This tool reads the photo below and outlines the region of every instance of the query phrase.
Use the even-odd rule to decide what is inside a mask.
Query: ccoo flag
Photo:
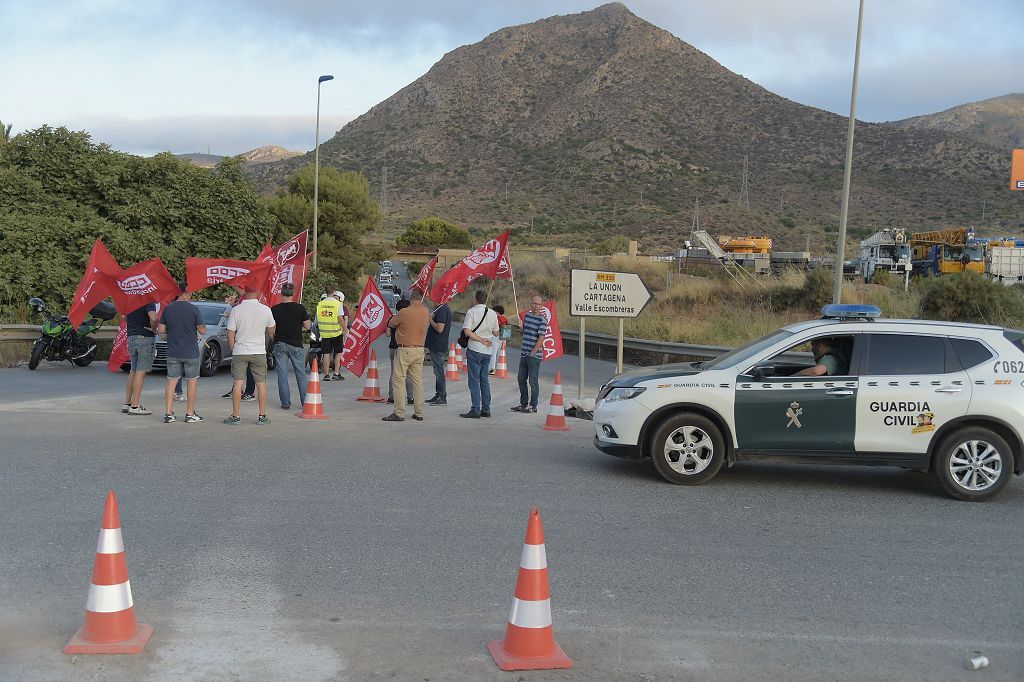
[[[449,302],[458,294],[466,290],[471,283],[480,277],[498,278],[502,263],[507,263],[506,251],[509,234],[509,230],[485,243],[443,274],[430,290],[430,297],[435,303],[442,304]]]
[[[226,259],[200,258],[188,257],[186,261],[187,282],[189,291],[194,292],[223,283],[245,289],[263,291],[270,276],[272,266],[267,262]]]
[[[100,239],[96,239],[85,272],[75,292],[73,302],[68,315],[73,325],[77,328],[83,321],[88,312],[110,295],[109,285],[102,275],[116,276],[121,273],[122,269],[106,248]]]
[[[159,258],[154,258],[137,264],[125,270],[116,276],[104,275],[103,279],[107,285],[117,311],[123,316],[148,303],[165,303],[175,298],[181,293],[177,283]]]

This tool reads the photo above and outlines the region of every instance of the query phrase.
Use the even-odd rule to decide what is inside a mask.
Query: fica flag
[[[563,356],[563,346],[561,333],[556,314],[556,304],[555,300],[549,300],[543,304],[540,314],[544,319],[546,324],[546,328],[542,345],[542,359],[547,360],[557,358]],[[521,311],[519,320],[523,320],[528,311]]]
[[[308,270],[308,259],[307,250],[308,230],[295,236],[274,248],[268,243],[257,258],[258,261],[266,262],[271,265],[270,277],[260,299],[263,303],[272,306],[279,302],[281,289],[285,283],[293,283],[296,293],[296,300],[301,300],[301,296],[305,275]]]
[[[369,349],[371,344],[384,333],[392,316],[391,308],[384,302],[383,297],[373,278],[369,278],[365,287],[354,317],[350,322],[348,332],[345,337],[341,364],[358,377],[362,375],[369,360]]]

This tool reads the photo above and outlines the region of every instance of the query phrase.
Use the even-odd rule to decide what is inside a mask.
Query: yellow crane
[[[977,241],[973,229],[966,227],[959,227],[913,233],[910,236],[913,270],[915,274],[936,276],[943,274],[970,271],[983,274],[985,270],[985,245]]]

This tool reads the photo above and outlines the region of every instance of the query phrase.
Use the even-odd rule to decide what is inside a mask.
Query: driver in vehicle
[[[824,337],[815,339],[811,343],[812,353],[817,364],[797,372],[794,376],[842,376],[847,374],[849,370],[849,363],[843,357],[832,338]]]

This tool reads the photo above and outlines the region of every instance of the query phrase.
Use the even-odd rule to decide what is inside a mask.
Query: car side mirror
[[[752,372],[754,377],[759,378],[771,377],[775,375],[775,365],[770,363],[755,366]]]

